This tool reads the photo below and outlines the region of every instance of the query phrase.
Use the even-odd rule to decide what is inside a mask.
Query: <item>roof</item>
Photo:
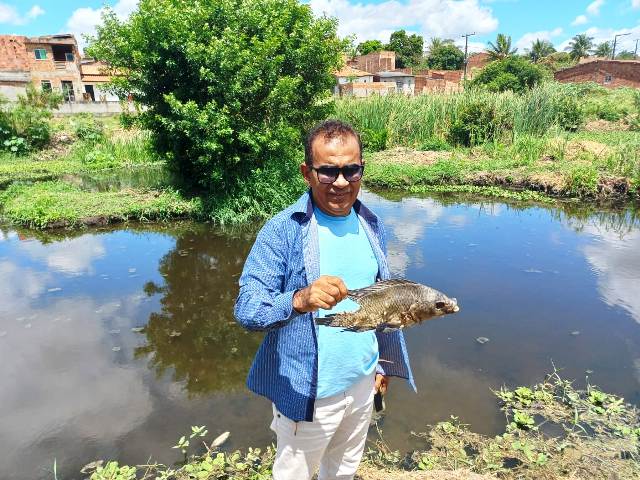
[[[357,69],[347,65],[346,64],[343,68],[335,72],[334,75],[340,77],[356,77],[371,76],[374,74],[361,70]]]
[[[405,77],[414,77],[414,75],[402,72],[390,71],[382,71],[375,74],[378,76],[382,78],[386,78]]]
[[[62,44],[66,44],[77,45],[77,43],[74,34],[58,34],[56,35],[47,35],[31,37],[27,39],[28,43],[39,43]]]

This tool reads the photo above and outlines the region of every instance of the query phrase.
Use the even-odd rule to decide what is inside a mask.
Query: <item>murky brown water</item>
[[[80,478],[79,468],[97,458],[111,458],[135,465],[151,458],[168,464],[181,458],[171,446],[194,425],[208,425],[211,438],[226,430],[232,431],[228,449],[270,444],[270,404],[245,390],[245,375],[263,335],[243,331],[231,317],[238,279],[254,233],[223,233],[206,225],[181,223],[161,226],[134,226],[70,233],[46,234],[0,227],[0,479],[50,479],[55,458],[60,479]],[[588,369],[589,381],[640,405],[640,222],[633,211],[567,212],[454,197],[389,199],[365,192],[366,201],[384,219],[389,236],[390,260],[393,272],[431,285],[456,296],[463,307],[459,315],[426,323],[405,333],[419,392],[414,395],[402,380],[393,380],[387,401],[388,413],[381,426],[386,442],[405,451],[412,446],[410,433],[454,414],[481,433],[497,433],[503,420],[489,388],[538,382],[553,366],[582,386]],[[490,342],[480,345],[475,338],[486,336]]]

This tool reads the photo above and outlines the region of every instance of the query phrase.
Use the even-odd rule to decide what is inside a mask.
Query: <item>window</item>
[[[612,75],[608,74],[605,74],[604,81],[605,84],[611,83],[612,81]]]
[[[66,52],[65,55],[65,60],[68,62],[73,62],[74,60],[74,54],[69,52]]]
[[[41,87],[43,92],[50,92],[52,91],[52,87],[51,82],[50,80],[42,80],[41,83]]]
[[[39,60],[44,60],[47,58],[46,55],[46,49],[42,48],[37,48],[35,49],[34,50],[35,58]]]
[[[63,81],[61,82],[62,86],[62,91],[64,100],[68,102],[75,102],[75,94],[72,81]]]

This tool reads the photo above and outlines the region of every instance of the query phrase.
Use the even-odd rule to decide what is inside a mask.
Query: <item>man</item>
[[[277,434],[277,452],[272,474],[276,480],[309,480],[319,465],[319,480],[353,478],[362,456],[373,406],[373,395],[376,390],[386,391],[389,376],[404,377],[413,383],[402,333],[349,332],[330,327],[314,325],[314,318],[331,312],[356,310],[359,306],[346,298],[348,289],[362,288],[389,276],[384,231],[379,219],[357,199],[364,168],[359,135],[347,124],[333,119],[320,124],[308,134],[305,145],[305,161],[299,168],[310,189],[297,202],[272,218],[260,231],[244,266],[235,311],[236,318],[247,329],[268,331],[254,361],[247,381],[249,389],[272,400],[274,417],[271,427]]]

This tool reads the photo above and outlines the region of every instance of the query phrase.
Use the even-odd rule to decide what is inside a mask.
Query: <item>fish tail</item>
[[[334,314],[330,314],[325,317],[316,318],[315,321],[316,325],[329,326],[337,326],[336,321],[336,315]]]

